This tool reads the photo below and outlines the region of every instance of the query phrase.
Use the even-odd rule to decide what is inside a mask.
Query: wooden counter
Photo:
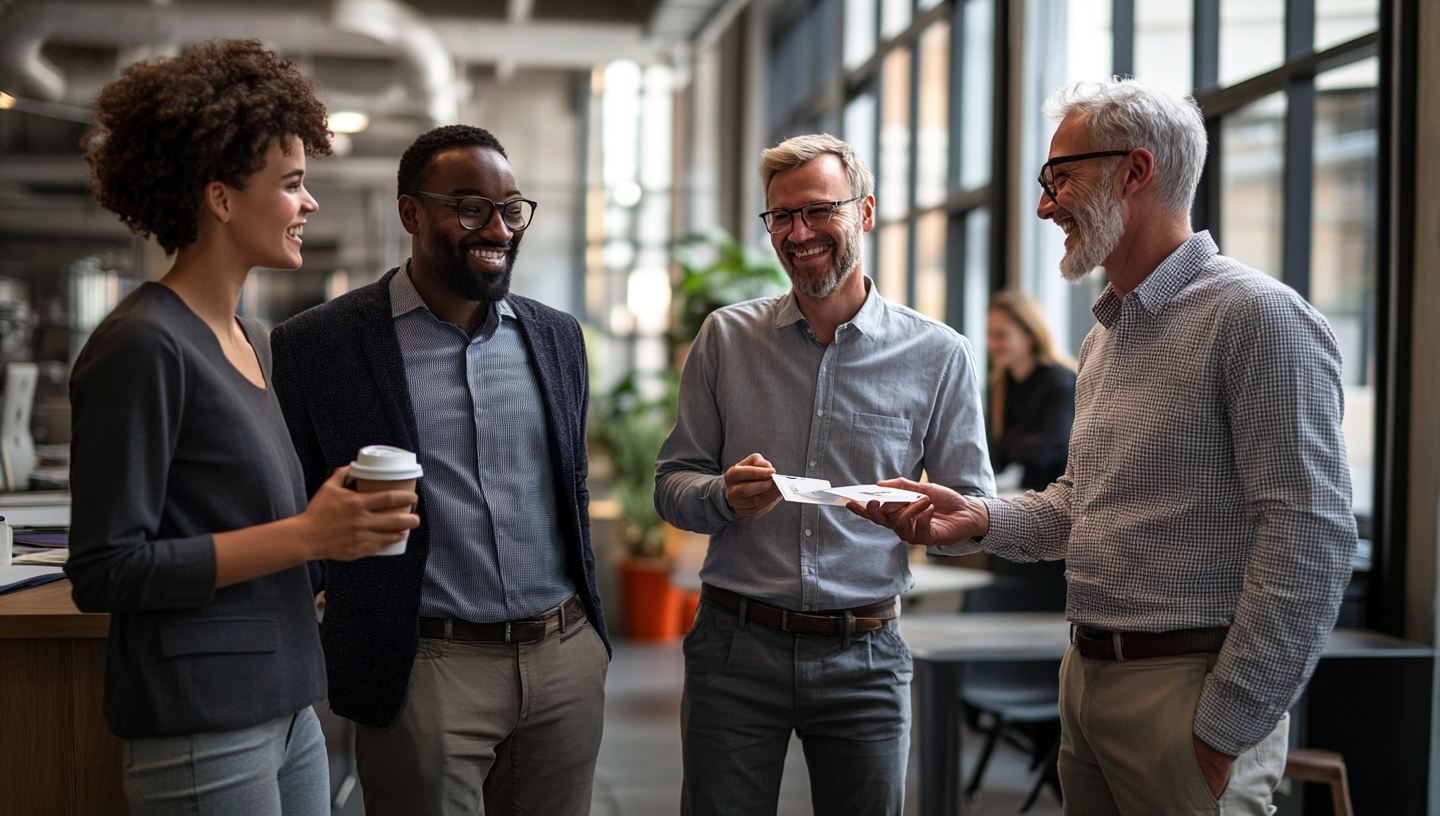
[[[128,814],[122,791],[122,743],[110,731],[102,715],[103,683],[108,615],[81,613],[70,600],[71,583],[65,580],[0,596],[0,813],[33,816],[56,816]]]

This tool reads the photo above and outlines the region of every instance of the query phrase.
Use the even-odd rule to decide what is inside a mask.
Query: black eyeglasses
[[[820,202],[811,203],[798,208],[776,208],[759,214],[768,232],[772,234],[784,233],[793,227],[793,215],[799,213],[808,228],[813,229],[818,225],[828,224],[840,206],[859,200],[860,195],[842,201]]]
[[[455,197],[426,192],[410,192],[409,196],[449,202],[456,211],[462,228],[469,230],[479,230],[487,225],[496,211],[500,212],[503,223],[512,231],[523,231],[528,227],[538,202],[521,198],[517,198],[498,203],[479,196]]]
[[[1058,205],[1057,190],[1055,185],[1053,167],[1057,165],[1102,157],[1125,156],[1134,151],[1133,150],[1105,151],[1058,157],[1049,160],[1042,167],[1037,180],[1048,197]]]

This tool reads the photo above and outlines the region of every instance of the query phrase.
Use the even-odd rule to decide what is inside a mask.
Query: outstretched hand
[[[989,531],[988,510],[982,502],[968,498],[940,485],[916,482],[906,479],[892,479],[879,482],[881,486],[905,489],[921,493],[926,497],[908,504],[869,502],[865,507],[853,501],[846,505],[850,511],[895,532],[902,541],[917,546],[933,546],[953,544],[984,535]]]

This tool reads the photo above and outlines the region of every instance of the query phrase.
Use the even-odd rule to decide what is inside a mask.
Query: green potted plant
[[[677,532],[663,522],[654,508],[655,464],[659,450],[676,419],[679,370],[683,365],[683,354],[710,313],[723,306],[785,290],[788,278],[771,257],[747,251],[721,230],[703,235],[692,235],[679,244],[674,255],[682,274],[672,302],[673,327],[667,336],[675,369],[662,373],[660,395],[648,397],[634,373],[594,397],[589,439],[609,457],[622,534],[629,555],[619,566],[628,635],[642,639],[668,639],[680,635],[682,595],[670,585],[667,540]]]
[[[675,376],[666,372],[662,398],[646,399],[633,373],[625,376],[613,388],[595,395],[589,433],[591,441],[606,452],[610,461],[622,535],[629,556],[618,564],[627,634],[634,639],[670,639],[680,635],[681,595],[669,584],[669,564],[665,556],[667,528],[654,507],[656,456],[675,419]]]

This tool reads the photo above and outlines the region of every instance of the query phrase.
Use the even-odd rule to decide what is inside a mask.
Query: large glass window
[[[1220,19],[1219,82],[1223,85],[1230,85],[1281,65],[1285,57],[1285,0],[1220,0]]]
[[[1221,142],[1222,193],[1220,237],[1221,251],[1245,264],[1277,278],[1282,276],[1282,233],[1285,94],[1272,94],[1223,119]]]
[[[1314,161],[1310,300],[1330,323],[1341,349],[1346,397],[1346,440],[1351,469],[1356,514],[1367,515],[1371,512],[1374,462],[1375,309],[1377,156],[1376,131],[1378,60],[1373,58],[1316,76],[1317,97],[1314,130]]]
[[[879,143],[880,148],[877,205],[881,221],[888,221],[904,217],[908,214],[910,203],[910,80],[911,76],[910,53],[909,49],[895,49],[883,59],[881,83],[881,113]]]
[[[921,37],[919,45],[919,76],[916,145],[916,206],[923,209],[943,204],[948,194],[949,104],[950,25],[943,21],[929,27]]]
[[[1192,76],[1193,48],[1192,17],[1193,3],[1174,0],[1134,0],[1134,76],[1157,85],[1176,95],[1187,95],[1193,88]]]
[[[962,189],[977,189],[989,184],[991,172],[991,147],[993,120],[993,61],[994,13],[993,0],[966,0],[962,11],[963,37],[960,102],[961,106],[958,186]]]

